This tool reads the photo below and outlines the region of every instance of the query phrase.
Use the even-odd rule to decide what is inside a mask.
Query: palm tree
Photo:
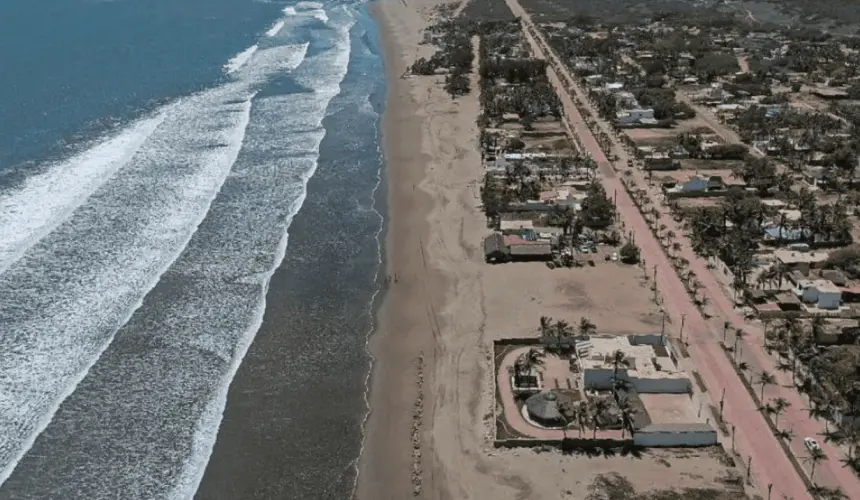
[[[849,456],[841,459],[841,461],[845,467],[849,467],[855,471],[860,471],[860,456]]]
[[[588,403],[585,401],[580,401],[579,407],[579,411],[577,413],[577,418],[579,430],[579,436],[581,439],[582,434],[588,415]]]
[[[622,421],[622,439],[624,439],[626,430],[629,430],[633,434],[633,418],[636,412],[627,398],[621,398],[618,402],[618,406],[621,413]]]
[[[573,329],[567,321],[561,320],[557,320],[554,326],[555,336],[560,340],[571,335],[573,333]]]
[[[578,328],[580,334],[584,336],[589,336],[595,333],[597,329],[595,324],[589,319],[583,316],[580,320]]]
[[[765,370],[761,372],[758,382],[761,384],[761,392],[760,401],[764,404],[764,390],[767,385],[772,385],[776,383],[776,379],[773,374]]]
[[[546,316],[540,316],[540,332],[542,337],[551,335],[552,326],[553,318]]]
[[[676,238],[677,235],[676,234],[673,230],[669,230],[665,235],[667,240],[672,241]]]
[[[769,326],[773,323],[773,319],[769,317],[764,317],[761,319],[763,326],[763,347],[767,347],[768,335],[768,330]]]
[[[773,402],[773,412],[775,416],[774,424],[778,429],[778,418],[785,410],[791,406],[791,405],[788,401],[781,397],[777,397]]]
[[[618,381],[618,370],[620,365],[628,367],[630,363],[629,360],[625,359],[625,355],[623,351],[619,349],[614,352],[612,362],[613,360],[614,372],[613,379]]]
[[[743,361],[742,361],[737,364],[738,368],[738,370],[742,372],[742,373],[749,369],[749,366],[747,362]]]
[[[531,376],[533,371],[534,370],[544,365],[544,353],[540,350],[536,348],[532,348],[527,352],[519,356],[514,364],[513,369],[514,381],[515,385],[520,386],[521,382],[523,376]]]
[[[600,422],[604,416],[608,411],[610,407],[608,401],[602,398],[597,398],[592,406],[593,411],[591,416],[593,425],[593,439],[596,439],[596,433]]]
[[[810,475],[810,481],[814,482],[814,475],[817,464],[822,461],[828,458],[820,448],[813,448],[810,452],[809,457],[805,460],[811,463],[812,467]]]
[[[736,331],[735,329],[735,337],[733,347],[733,351],[735,359],[737,359],[737,355],[738,349],[737,350],[738,343],[740,339],[747,336],[746,332],[742,331],[744,330],[737,329]]]

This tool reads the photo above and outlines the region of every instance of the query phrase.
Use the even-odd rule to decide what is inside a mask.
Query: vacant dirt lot
[[[657,424],[696,423],[702,420],[697,417],[698,408],[693,408],[690,397],[685,394],[639,394],[639,397],[645,407],[652,422]]]
[[[582,317],[590,318],[601,333],[637,333],[652,332],[659,328],[662,317],[659,309],[652,301],[653,294],[643,280],[643,271],[637,267],[601,260],[598,256],[594,267],[548,269],[544,263],[511,263],[488,266],[483,270],[486,296],[487,335],[492,338],[537,336],[540,316],[548,316],[576,325]]]

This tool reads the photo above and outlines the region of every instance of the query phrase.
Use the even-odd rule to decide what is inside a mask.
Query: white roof
[[[500,230],[530,229],[534,229],[534,223],[530,220],[501,220],[500,223]]]

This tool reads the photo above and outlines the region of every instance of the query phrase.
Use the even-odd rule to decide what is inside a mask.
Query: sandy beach
[[[480,204],[480,183],[483,176],[476,123],[479,112],[477,72],[472,75],[472,93],[454,100],[443,91],[441,76],[400,77],[417,56],[430,54],[432,48],[418,44],[433,3],[388,2],[373,6],[382,31],[388,82],[388,94],[383,130],[388,169],[390,221],[387,238],[387,272],[394,278],[379,314],[379,326],[370,342],[375,361],[368,419],[356,493],[357,499],[402,498],[462,499],[473,498],[583,498],[591,477],[611,471],[619,472],[642,490],[663,486],[669,465],[674,488],[716,484],[725,470],[707,451],[646,451],[640,459],[618,456],[597,459],[528,450],[498,450],[492,446],[493,410],[492,341],[499,338],[536,335],[539,316],[545,315],[575,323],[585,315],[603,332],[659,331],[662,316],[640,268],[608,263],[571,272],[549,270],[542,262],[495,266],[485,264],[480,242],[489,233]]]

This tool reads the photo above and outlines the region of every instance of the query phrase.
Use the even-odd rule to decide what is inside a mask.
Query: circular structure
[[[550,427],[560,427],[565,425],[573,416],[570,403],[570,398],[555,392],[545,391],[533,395],[526,400],[525,404],[526,410],[530,419],[541,426]],[[569,415],[562,413],[568,411]]]

